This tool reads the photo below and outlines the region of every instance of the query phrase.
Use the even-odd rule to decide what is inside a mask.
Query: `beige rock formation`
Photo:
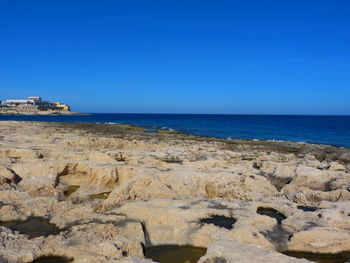
[[[110,125],[10,122],[1,122],[0,131],[0,224],[5,225],[0,227],[0,262],[30,262],[44,255],[54,255],[74,258],[74,262],[111,262],[140,263],[153,262],[144,258],[144,248],[154,245],[189,245],[208,248],[208,252],[199,262],[203,263],[226,262],[308,262],[283,255],[279,252],[295,251],[319,253],[338,253],[350,250],[350,170],[350,150],[313,145],[240,141],[225,141],[168,133],[144,134],[142,128],[124,125]],[[43,218],[61,230],[59,234],[31,238],[27,235],[11,229],[4,222],[12,221],[25,221],[34,217]]]
[[[215,263],[219,262],[232,263],[264,263],[268,262],[291,263],[304,263],[311,262],[304,259],[297,259],[286,256],[282,254],[266,250],[261,249],[251,245],[249,245],[235,241],[218,241],[209,247],[206,255],[200,259],[198,263]]]

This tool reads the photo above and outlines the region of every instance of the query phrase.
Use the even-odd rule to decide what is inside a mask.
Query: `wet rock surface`
[[[71,260],[75,262],[103,262],[148,263],[161,258],[183,259],[178,255],[188,255],[182,262],[220,263],[228,262],[309,262],[305,259],[296,259],[301,256],[319,262],[346,262],[350,248],[350,151],[325,146],[243,141],[227,141],[155,131],[146,134],[142,128],[125,125],[62,124],[58,123],[1,122],[0,134],[0,223],[0,262],[47,262],[70,262],[58,260]],[[196,257],[189,256],[195,251]]]

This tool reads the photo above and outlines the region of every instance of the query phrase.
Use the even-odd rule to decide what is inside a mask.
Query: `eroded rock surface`
[[[215,243],[208,248],[207,254],[198,261],[200,263],[223,263],[227,262],[232,263],[264,263],[268,262],[291,263],[305,263],[310,261],[303,259],[297,259],[286,256],[282,254],[258,248],[257,247],[234,241],[220,241]]]
[[[238,141],[225,141],[171,133],[146,134],[142,128],[123,125],[110,125],[8,122],[1,122],[0,137],[0,226],[0,262],[30,262],[44,256],[60,256],[72,258],[74,262],[153,262],[144,256],[144,248],[148,246],[167,245],[185,245],[208,248],[207,254],[200,259],[200,263],[229,262],[308,262],[283,255],[279,252],[340,253],[350,251],[350,157],[349,150],[315,145]],[[5,226],[8,221],[24,221],[34,218],[43,218],[60,229],[59,233],[34,237]],[[210,223],[216,218],[230,220],[229,228],[223,221]],[[273,213],[257,213],[263,208]]]

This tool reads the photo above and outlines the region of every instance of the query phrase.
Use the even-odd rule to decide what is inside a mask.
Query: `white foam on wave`
[[[106,122],[106,124],[116,125],[117,124],[118,125],[122,123],[114,122]]]
[[[281,140],[279,140],[271,139],[266,141],[271,142],[285,142],[287,141]]]
[[[163,128],[162,126],[160,130],[173,131],[177,131],[175,129],[164,126]]]
[[[309,144],[307,142],[299,141],[295,142],[297,141],[282,140],[279,140],[273,139],[271,140],[267,140],[267,142],[283,142],[292,143],[305,144]]]

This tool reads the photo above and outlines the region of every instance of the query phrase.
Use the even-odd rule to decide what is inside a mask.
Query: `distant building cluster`
[[[59,102],[55,102],[53,103],[48,101],[44,101],[41,97],[30,97],[27,99],[13,99],[2,101],[0,101],[1,108],[2,107],[11,108],[15,108],[21,111],[27,111],[50,110],[59,110],[70,111],[70,106],[67,105]]]

